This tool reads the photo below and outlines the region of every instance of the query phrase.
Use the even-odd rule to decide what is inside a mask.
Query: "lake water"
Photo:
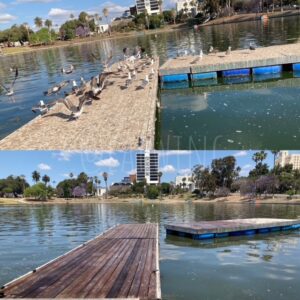
[[[295,218],[300,217],[300,206],[296,205],[225,204],[201,204],[183,203],[170,205],[158,204],[123,204],[57,205],[23,206],[0,206],[0,286],[9,281],[60,255],[95,236],[112,226],[121,223],[133,223],[160,222],[160,262],[163,299],[295,299],[299,298],[300,288],[299,284],[300,268],[299,252],[300,248],[300,232],[281,233],[260,235],[252,237],[239,237],[220,239],[204,242],[176,237],[166,237],[164,224],[172,222],[211,220],[247,217],[264,217]]]
[[[249,22],[219,26],[203,27],[200,31],[188,30],[166,33],[162,33],[157,36],[141,34],[135,37],[128,37],[120,39],[103,41],[77,46],[47,50],[2,58],[0,58],[0,80],[7,85],[11,82],[13,74],[9,72],[9,68],[14,65],[19,65],[20,77],[15,86],[16,93],[14,97],[9,99],[4,94],[0,94],[0,138],[3,138],[35,117],[30,108],[43,98],[47,102],[54,98],[45,99],[43,93],[51,86],[66,79],[78,79],[82,76],[88,79],[102,70],[101,63],[92,59],[91,53],[95,53],[104,60],[112,49],[116,60],[121,57],[122,49],[126,46],[132,47],[138,44],[146,48],[148,53],[159,56],[162,64],[168,58],[176,56],[178,50],[190,50],[198,53],[200,48],[208,49],[211,44],[220,50],[225,50],[230,44],[234,50],[248,47],[250,41],[254,41],[259,46],[267,46],[276,44],[295,43],[300,39],[300,17],[290,17],[284,19],[280,18],[271,20],[266,26],[259,22]],[[69,76],[63,76],[60,72],[61,67],[73,64],[77,71]],[[257,96],[255,91],[242,95],[244,101],[255,95],[256,101],[265,100],[264,95]],[[283,86],[279,92],[278,99],[287,93],[291,97],[300,90],[286,91]],[[164,126],[162,130],[168,132],[171,128],[164,120],[160,123]],[[215,102],[223,95],[211,95]],[[185,128],[184,120],[182,118],[179,123]],[[189,124],[197,129],[199,123]],[[233,102],[238,96],[233,95]],[[228,90],[227,97],[232,96]],[[165,139],[161,143],[166,144]],[[278,92],[270,91],[274,94]]]

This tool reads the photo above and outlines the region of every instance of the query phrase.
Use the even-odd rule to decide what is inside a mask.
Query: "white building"
[[[137,15],[138,14],[146,12],[147,12],[148,15],[156,15],[160,13],[160,11],[159,0],[136,0]]]
[[[148,184],[152,184],[155,185],[159,184],[159,157],[158,153],[152,153],[149,151],[144,151],[146,152],[137,154],[136,158],[137,174],[137,182],[143,182],[145,179]]]
[[[198,1],[196,1],[194,0],[195,5],[191,5],[192,1],[186,0],[177,0],[176,5],[176,9],[177,13],[180,13],[181,11],[185,14],[191,14],[192,16],[196,16],[198,12]]]
[[[182,188],[186,188],[187,190],[194,191],[195,189],[195,185],[193,181],[192,180],[192,176],[190,175],[186,175],[188,176],[177,176],[175,182],[176,186],[178,186]]]
[[[106,32],[108,32],[109,28],[109,25],[107,24],[98,24],[97,26],[96,24],[96,29],[95,29],[98,34],[102,33],[102,34]]]
[[[296,170],[300,170],[300,154],[289,154],[289,152],[287,151],[281,151],[278,156],[277,160],[276,161],[276,165],[283,167],[290,164],[293,165],[293,169]]]

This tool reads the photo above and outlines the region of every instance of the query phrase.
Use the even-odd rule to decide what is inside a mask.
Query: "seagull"
[[[50,96],[54,94],[58,94],[62,88],[66,87],[70,82],[71,81],[64,81],[59,84],[52,87],[53,88],[48,89],[48,91],[44,92],[45,97],[46,96]]]
[[[213,46],[210,46],[209,51],[208,49],[209,54],[215,54],[219,51],[216,49],[215,50]]]
[[[132,77],[130,71],[128,74],[128,77],[125,83],[125,87],[128,88],[132,83]]]
[[[134,81],[137,77],[136,71],[134,70],[132,74],[132,78]]]
[[[68,69],[62,68],[61,71],[63,74],[67,74],[68,75],[73,73],[75,69],[73,65],[70,65],[70,67]]]
[[[230,55],[231,54],[231,50],[232,48],[233,47],[229,46],[226,52],[226,55]]]
[[[15,67],[15,76],[13,81],[9,87],[4,86],[1,82],[0,85],[6,92],[6,96],[10,97],[14,95],[15,91],[14,93],[14,86],[17,79],[19,75],[18,67]],[[12,71],[14,70],[12,69],[11,69]]]
[[[154,68],[152,68],[150,73],[149,78],[152,79],[154,77],[155,73]]]
[[[144,89],[145,89],[145,88],[149,83],[149,77],[150,76],[146,75],[144,80],[142,82],[141,88]]]
[[[34,107],[32,107],[32,111],[33,113],[37,113],[38,110],[41,114],[42,115],[44,115],[49,112],[50,107],[54,105],[55,103],[56,105],[56,101],[50,104],[46,105],[43,100],[40,100],[39,105]]]
[[[202,49],[200,50],[199,59],[202,60],[203,58],[203,50]]]
[[[79,90],[79,88],[76,81],[74,79],[72,82],[72,89],[73,93],[77,93]]]
[[[138,140],[138,147],[141,147],[143,145],[143,141],[141,137],[139,137]]]
[[[84,110],[84,105],[85,103],[88,99],[88,95],[85,95],[80,98],[79,97],[79,102],[78,106],[74,105],[70,99],[71,98],[67,97],[63,99],[60,99],[56,102],[60,103],[64,104],[64,105],[71,114],[70,119],[74,119],[77,120],[82,114]]]
[[[82,77],[80,78],[81,86],[86,86],[86,82],[84,78]]]
[[[253,51],[257,49],[256,48],[253,42],[251,42],[249,46],[249,49]]]

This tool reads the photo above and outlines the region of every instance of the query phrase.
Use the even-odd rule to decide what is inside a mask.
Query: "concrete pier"
[[[103,150],[153,150],[155,142],[155,131],[158,85],[158,74],[159,60],[156,58],[153,66],[148,65],[141,73],[137,73],[137,77],[127,89],[124,88],[127,76],[125,72],[121,74],[111,75],[108,80],[108,85],[103,91],[100,96],[100,100],[96,100],[90,105],[86,105],[84,112],[78,120],[74,121],[69,120],[70,114],[62,104],[58,104],[48,113],[44,117],[39,116],[7,137],[0,141],[0,150],[88,150],[92,151]],[[150,75],[152,66],[155,73],[150,82],[144,89],[140,88],[142,81],[148,73]],[[112,71],[117,71],[117,65],[113,65]],[[139,138],[141,139],[143,145],[139,146]]]
[[[300,219],[295,220],[285,219],[256,218],[255,218],[250,219],[238,219],[232,220],[210,221],[205,221],[192,223],[176,224],[169,224],[165,226],[167,234],[193,238],[194,239],[206,239],[219,238],[231,236],[248,235],[252,235],[260,233],[265,233],[300,229]]]
[[[284,66],[289,65],[291,71],[299,69],[297,65],[293,67],[294,64],[300,64],[300,43],[295,44],[291,44],[259,48],[253,51],[248,49],[232,51],[228,56],[225,52],[220,52],[204,55],[202,59],[198,56],[186,56],[168,60],[165,64],[162,65],[159,72],[162,82],[176,81],[176,77],[179,81],[188,79],[193,80],[193,78],[197,80],[213,78],[216,76],[216,72],[219,76],[229,75],[224,71],[234,71],[231,75],[238,74],[244,75],[248,73],[248,69],[250,69],[250,74],[260,73],[261,70],[255,68],[278,66]],[[278,67],[270,71],[273,72],[278,69]]]

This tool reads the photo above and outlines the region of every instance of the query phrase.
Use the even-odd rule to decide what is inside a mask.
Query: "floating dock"
[[[194,81],[199,80],[211,80],[220,77],[225,78],[254,76],[258,81],[260,76],[264,77],[267,75],[281,74],[283,70],[294,72],[299,72],[300,66],[300,43],[291,44],[259,48],[253,51],[249,50],[239,50],[233,51],[228,55],[223,52],[205,55],[201,59],[200,56],[187,56],[179,57],[175,59],[171,59],[161,66],[159,73],[162,84],[167,84],[171,82]]]
[[[250,219],[237,219],[233,220],[211,221],[206,221],[194,223],[174,224],[170,224],[165,226],[168,235],[174,235],[196,239],[202,240],[205,239],[219,238],[231,236],[252,235],[262,233],[266,233],[282,231],[295,230],[300,229],[300,219],[295,220],[285,219],[254,218]]]
[[[54,260],[26,275],[4,286],[0,291],[0,298],[39,298],[82,299],[86,298],[93,299],[133,299],[161,299],[159,263],[158,238],[158,224],[139,224],[137,225],[120,225],[106,232],[100,236]]]
[[[65,150],[70,151],[87,150],[91,151],[136,150],[153,150],[155,145],[155,135],[156,111],[158,104],[158,77],[159,59],[155,57],[154,66],[147,66],[143,71],[137,73],[137,77],[127,89],[125,87],[126,80],[128,76],[126,72],[120,74],[112,75],[108,78],[108,85],[103,91],[100,96],[100,100],[96,100],[90,105],[86,105],[83,113],[78,120],[70,121],[70,114],[63,104],[57,104],[48,114],[43,117],[39,116],[7,137],[0,141],[0,150]],[[152,67],[155,73],[149,83],[145,88],[140,88],[145,77],[150,74]],[[117,71],[117,65],[113,65],[111,71]],[[73,103],[78,105],[78,99]]]

